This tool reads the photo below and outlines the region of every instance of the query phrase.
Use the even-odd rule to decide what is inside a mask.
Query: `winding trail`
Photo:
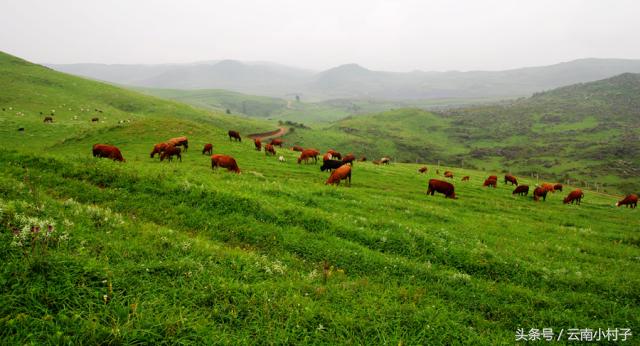
[[[261,133],[249,134],[248,137],[254,139],[260,139],[261,141],[266,138],[275,137],[279,137],[284,136],[287,132],[288,134],[288,128],[282,127],[279,128],[279,129],[271,131]]]

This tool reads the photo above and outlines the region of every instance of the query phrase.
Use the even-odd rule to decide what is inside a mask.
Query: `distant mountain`
[[[296,92],[307,79],[313,76],[313,72],[271,63],[248,63],[232,60],[217,61],[188,64],[156,65],[116,65],[94,64],[46,65],[59,71],[114,83],[144,87],[183,89],[203,89],[210,88],[223,89],[260,95],[275,95],[279,96]]]
[[[522,68],[502,71],[434,72],[417,71],[402,73],[369,70],[356,64],[342,65],[319,73],[270,63],[251,63],[229,60],[187,64],[149,65],[107,65],[93,64],[49,65],[49,67],[65,72],[115,83],[146,87],[181,89],[225,89],[251,94],[280,97],[292,94],[300,94],[307,99],[315,100],[340,98],[355,99],[415,100],[422,99],[453,98],[519,97],[563,86],[603,79],[624,73],[640,73],[640,60],[608,59],[582,59],[546,66]]]

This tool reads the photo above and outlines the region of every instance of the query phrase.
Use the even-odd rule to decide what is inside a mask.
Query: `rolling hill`
[[[466,71],[429,72],[417,71],[400,73],[370,70],[356,64],[348,64],[319,72],[315,72],[267,63],[248,63],[232,60],[227,60],[202,63],[166,65],[113,65],[91,64],[48,65],[56,70],[119,84],[154,88],[175,89],[223,89],[250,94],[283,98],[296,94],[302,95],[304,101],[317,101],[333,99],[415,100],[453,98],[478,99],[487,98],[510,98],[530,95],[536,92],[573,84],[603,79],[627,72],[640,74],[640,61],[619,59],[581,59],[547,66],[530,67],[501,71]]]
[[[587,190],[581,206],[561,203],[563,193],[555,192],[544,203],[511,195],[512,187],[501,184],[495,189],[482,188],[481,182],[490,172],[442,166],[455,172],[456,200],[424,195],[427,178],[436,178],[433,165],[425,176],[417,173],[418,164],[377,165],[356,162],[351,186],[324,186],[327,174],[314,165],[296,165],[294,151],[278,149],[285,162],[256,151],[250,141],[230,142],[225,131],[232,126],[246,132],[275,125],[271,122],[228,116],[67,75],[0,53],[0,131],[4,144],[0,149],[0,332],[1,343],[14,344],[304,343],[315,344],[512,344],[517,330],[584,328],[628,328],[635,332],[640,325],[638,261],[640,257],[637,210],[612,207],[616,197]],[[181,162],[161,162],[148,156],[152,145],[175,135],[189,135],[190,145]],[[234,155],[243,174],[211,170],[209,158],[197,151],[206,142],[214,143],[214,152]],[[91,157],[91,145],[97,142],[119,145],[127,161],[122,163]],[[445,128],[446,121],[429,112],[407,116],[407,122],[417,116]],[[44,112],[55,113],[53,124],[42,123]],[[458,181],[463,174],[472,177],[467,184]],[[535,181],[522,177],[522,182],[533,185]],[[312,144],[326,150],[320,141]]]
[[[536,94],[532,97],[486,105],[468,106],[433,112],[417,109],[396,109],[376,114],[348,117],[315,130],[298,130],[287,137],[293,143],[308,145],[318,143],[341,150],[353,150],[373,159],[388,155],[400,162],[438,162],[490,170],[510,171],[522,175],[538,175],[547,179],[561,181],[574,180],[612,192],[635,192],[640,184],[640,84],[640,74],[623,74],[609,79],[574,85]]]

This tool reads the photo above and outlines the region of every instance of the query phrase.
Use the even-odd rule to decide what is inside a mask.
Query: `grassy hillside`
[[[487,106],[454,110],[443,114],[452,121],[451,138],[465,143],[472,148],[470,155],[478,161],[497,160],[503,165],[520,171],[545,172],[552,174],[558,179],[569,177],[612,185],[623,191],[637,191],[640,181],[638,177],[640,173],[640,74],[624,74],[609,79],[588,83],[575,85],[537,94],[532,97],[501,105]]]
[[[253,150],[251,142],[229,142],[225,133],[230,122],[249,129],[262,123],[226,117],[53,72],[1,54],[0,69],[1,90],[2,104],[13,108],[0,115],[3,140],[11,145],[0,148],[0,271],[0,341],[9,344],[145,343],[440,344],[512,344],[517,329],[568,328],[630,328],[635,332],[640,325],[638,261],[640,257],[637,210],[613,207],[614,197],[587,191],[582,206],[561,204],[562,193],[552,194],[545,203],[511,195],[512,188],[500,183],[496,190],[480,187],[488,172],[454,169],[457,201],[424,194],[427,178],[436,177],[433,166],[427,175],[419,175],[415,164],[393,164],[387,167],[355,163],[352,186],[324,186],[327,176],[314,165],[296,165],[293,151],[279,150],[286,163]],[[72,115],[56,115],[54,124],[45,124],[32,112],[61,105],[74,109],[89,105],[111,115],[101,124],[74,123]],[[160,162],[147,156],[153,142],[188,133],[191,145],[182,162]],[[211,172],[209,158],[197,151],[206,142],[214,143],[214,152],[236,156],[243,173]],[[98,141],[118,144],[128,162],[120,163],[90,157],[90,146]],[[110,120],[128,116],[136,121],[111,125]],[[469,183],[458,182],[462,175],[471,175]],[[123,103],[139,111],[122,111]],[[24,123],[24,134],[14,129]]]
[[[417,109],[398,109],[371,115],[346,118],[327,126],[320,131],[300,130],[289,136],[291,142],[309,145],[316,143],[342,150],[363,153],[370,157],[390,156],[399,161],[408,162],[424,161],[445,163],[489,170],[510,171],[523,175],[538,174],[547,178],[560,181],[573,180],[611,192],[625,193],[638,192],[640,169],[640,74],[624,74],[610,79],[566,87],[534,95],[534,97],[481,106],[470,106],[431,113]]]

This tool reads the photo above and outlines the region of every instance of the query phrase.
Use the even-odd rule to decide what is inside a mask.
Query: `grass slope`
[[[388,167],[356,162],[352,187],[327,187],[317,165],[295,165],[295,152],[280,150],[287,160],[284,164],[253,150],[251,143],[228,142],[225,124],[235,120],[58,74],[2,56],[0,67],[13,73],[17,92],[2,92],[3,103],[13,104],[13,111],[27,112],[64,103],[74,109],[89,102],[107,109],[114,98],[143,110],[172,108],[180,117],[145,111],[131,123],[90,127],[57,115],[55,124],[28,123],[25,133],[3,131],[5,142],[17,145],[0,149],[0,301],[0,339],[5,343],[131,343],[460,344],[513,344],[516,328],[631,328],[634,332],[639,326],[640,275],[636,269],[640,258],[637,210],[614,208],[612,197],[587,191],[582,206],[562,205],[560,192],[539,203],[510,195],[511,187],[481,188],[481,182],[488,173],[454,168],[458,200],[425,195],[426,180],[436,174],[418,175],[415,164],[393,164]],[[152,144],[168,136],[189,133],[191,147],[181,162],[163,163],[147,157]],[[213,142],[215,152],[236,156],[243,173],[211,172],[208,158],[197,151],[204,142]],[[90,146],[98,140],[119,144],[128,162],[118,163],[90,157]],[[44,81],[58,81],[56,88],[26,87],[35,73]],[[3,112],[0,117],[4,123],[26,118]],[[42,225],[42,232],[31,242],[33,225]],[[47,225],[55,225],[45,247],[44,234]],[[24,229],[24,239],[13,236],[13,228]],[[73,83],[87,83],[81,91],[73,90]],[[471,175],[470,183],[457,181],[461,175]]]

